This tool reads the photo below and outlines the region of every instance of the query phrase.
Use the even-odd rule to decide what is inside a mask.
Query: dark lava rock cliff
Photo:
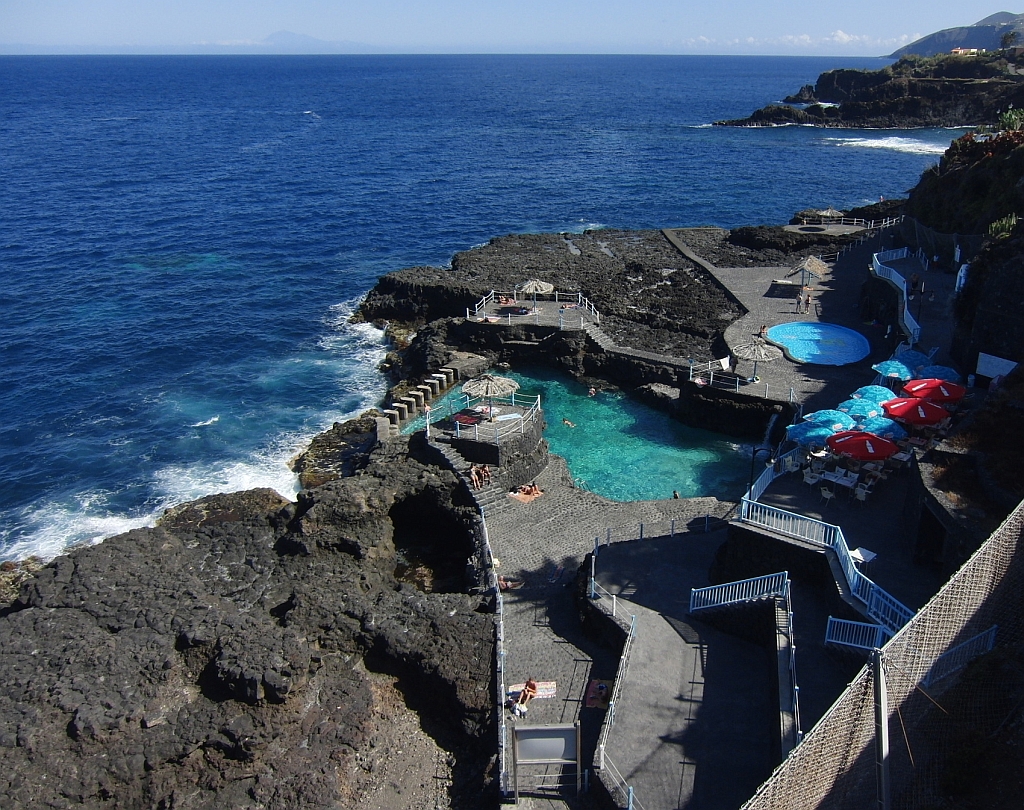
[[[401,758],[389,744],[390,721],[383,722],[369,671],[390,673],[445,747],[456,753],[464,775],[451,806],[482,806],[487,761],[495,734],[490,734],[493,624],[459,576],[472,549],[472,513],[455,475],[431,463],[430,450],[396,438],[371,450],[358,475],[341,479],[321,470],[322,483],[291,504],[269,489],[214,496],[170,510],[155,528],[136,530],[58,558],[23,585],[19,597],[0,614],[0,751],[0,806],[7,808],[70,807],[357,807],[381,758]],[[427,593],[395,578],[395,571],[408,569],[413,555],[441,581],[459,586]]]
[[[725,126],[765,126],[799,124],[833,127],[897,128],[978,126],[995,124],[1001,112],[1011,107],[1024,107],[1024,57],[1012,51],[983,56],[962,56],[944,55],[928,59],[906,57],[879,71],[840,69],[821,74],[814,86],[808,85],[786,100],[789,105],[771,104],[755,112],[747,118],[714,122]]]

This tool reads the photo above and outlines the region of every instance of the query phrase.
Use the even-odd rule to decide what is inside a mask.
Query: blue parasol
[[[835,431],[847,430],[852,429],[856,422],[854,418],[848,414],[838,410],[832,409],[826,409],[804,415],[805,420],[819,423],[830,427]]]
[[[827,425],[816,422],[805,421],[787,427],[787,439],[805,447],[813,444],[824,447],[827,439],[836,432]]]
[[[904,381],[912,379],[915,377],[914,371],[904,363],[898,360],[886,360],[872,366],[873,370],[886,377],[896,378]]]
[[[861,422],[867,418],[877,417],[882,414],[882,408],[878,403],[867,399],[850,399],[838,404],[837,409],[848,414],[857,422]]]
[[[908,435],[907,430],[896,422],[884,416],[866,418],[860,424],[859,429],[863,431],[895,441],[899,441],[905,439]]]
[[[930,365],[923,368],[915,377],[919,379],[933,378],[955,383],[960,383],[962,379],[959,373],[954,369],[946,366],[938,365]]]
[[[878,385],[868,385],[859,388],[851,394],[851,398],[869,400],[880,404],[884,402],[898,397],[899,395],[895,393],[887,387]]]

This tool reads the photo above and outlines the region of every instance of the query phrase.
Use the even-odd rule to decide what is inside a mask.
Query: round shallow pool
[[[866,357],[870,351],[870,344],[864,336],[854,330],[833,324],[810,322],[791,322],[770,327],[767,332],[767,337],[773,342],[784,347],[791,358],[798,362],[838,366],[854,363]]]

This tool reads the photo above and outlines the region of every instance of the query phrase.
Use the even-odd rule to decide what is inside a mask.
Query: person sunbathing
[[[498,584],[499,590],[504,591],[514,590],[522,587],[524,583],[522,580],[517,580],[507,579],[502,576],[498,576]]]
[[[537,682],[531,678],[525,682],[524,686],[519,695],[513,708],[513,712],[518,716],[525,714],[527,710],[527,705],[531,699],[537,695],[538,687]]]
[[[534,481],[528,484],[521,485],[519,489],[520,494],[529,495],[539,495],[543,493]]]
[[[475,490],[480,490],[483,484],[483,480],[479,470],[475,464],[470,467],[469,474],[470,480],[472,485]]]
[[[484,464],[479,467],[478,472],[480,476],[482,483],[490,483],[492,478],[490,469],[488,465]]]

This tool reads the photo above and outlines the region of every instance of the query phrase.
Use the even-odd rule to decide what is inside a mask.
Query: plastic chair
[[[818,473],[812,470],[804,470],[803,477],[804,482],[810,486],[814,485],[820,481],[821,477]]]
[[[835,497],[835,493],[826,486],[821,486],[821,499],[825,501],[827,507],[829,502]]]
[[[867,497],[870,493],[870,491],[866,485],[860,484],[853,491],[856,500],[861,503],[866,503]]]

